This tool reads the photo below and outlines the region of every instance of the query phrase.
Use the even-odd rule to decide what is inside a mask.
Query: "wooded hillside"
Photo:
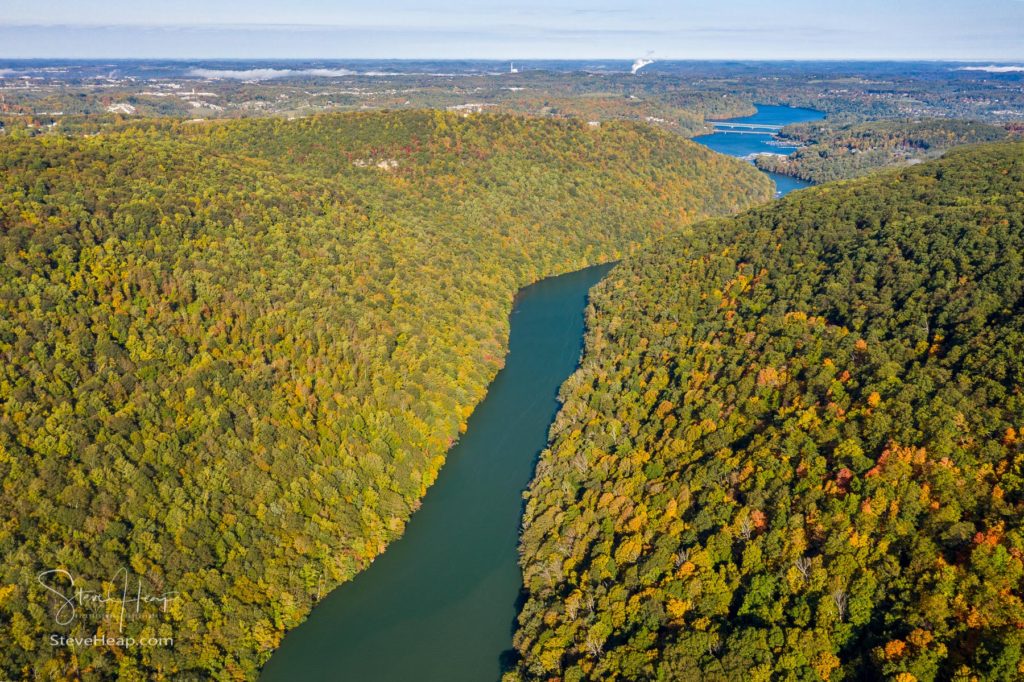
[[[1024,144],[1002,144],[955,151],[939,161],[859,180],[810,189],[736,218],[706,223],[625,260],[593,291],[584,364],[562,389],[565,401],[530,489],[520,550],[528,595],[514,642],[524,659],[506,679],[573,680],[1012,680],[1024,678],[1024,246]]]
[[[402,529],[504,358],[512,297],[518,288],[539,278],[619,257],[635,246],[707,215],[727,213],[770,197],[770,184],[751,168],[673,136],[631,124],[587,125],[511,117],[409,112],[207,123],[139,122],[92,136],[0,140],[0,603],[0,678],[251,679],[287,630],[301,621],[316,599],[366,566]],[[165,614],[148,604],[122,627],[126,637],[174,637],[174,647],[54,647],[48,635],[121,634],[116,621],[91,620],[84,611],[66,628],[54,623],[55,596],[36,581],[39,571],[63,569],[84,589],[120,594],[123,567],[148,595],[176,594]]]
[[[1010,136],[1007,128],[975,121],[951,119],[927,119],[923,120],[887,120],[838,125],[829,120],[792,125],[783,129],[780,136],[785,142],[800,145],[799,149],[788,156],[764,155],[756,157],[755,163],[762,170],[790,175],[817,184],[837,180],[858,177],[883,168],[914,163],[937,158],[950,149],[962,145],[1001,141]]]

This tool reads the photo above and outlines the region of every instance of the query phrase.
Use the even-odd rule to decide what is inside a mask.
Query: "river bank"
[[[522,494],[531,479],[538,454],[546,446],[549,427],[559,407],[556,392],[581,359],[587,293],[612,267],[605,264],[545,280],[522,289],[513,306],[509,352],[505,365],[468,421],[466,433],[450,452],[441,473],[401,537],[365,571],[327,596],[300,627],[288,634],[263,671],[261,680],[393,682],[477,682],[500,678],[503,657],[511,655],[512,634],[522,582],[518,561],[519,530],[523,508]]]
[[[365,571],[327,596],[304,623],[288,634],[263,670],[261,680],[331,680],[472,682],[499,678],[512,653],[511,638],[523,581],[518,563],[519,530],[523,508],[522,493],[530,482],[538,454],[546,447],[549,428],[559,408],[556,392],[577,366],[582,348],[587,293],[611,268],[607,264],[547,279],[522,289],[515,297],[507,362],[468,421],[466,432],[449,454],[444,467],[402,536]],[[716,151],[742,157],[756,150],[781,148],[765,144],[772,136],[724,132],[695,139]],[[755,115],[735,121],[779,125],[822,115],[816,111],[763,106]],[[770,174],[780,195],[807,185],[794,179]]]

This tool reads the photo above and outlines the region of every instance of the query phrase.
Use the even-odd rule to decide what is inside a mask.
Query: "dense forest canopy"
[[[620,257],[640,244],[705,216],[733,212],[770,197],[770,183],[750,167],[669,134],[627,123],[592,126],[569,121],[409,112],[207,123],[144,121],[92,136],[0,139],[0,623],[2,676],[12,678],[251,679],[287,630],[301,621],[316,598],[367,565],[402,529],[504,358],[512,298],[518,288],[541,277]],[[122,624],[80,617],[64,628],[54,623],[54,596],[36,580],[41,571],[60,569],[86,589],[100,591],[125,568],[151,595],[176,594],[168,606]],[[51,634],[174,637],[174,647],[54,647],[46,639]]]
[[[1024,245],[1024,144],[1002,144],[953,151],[940,161],[804,191],[732,219],[702,225],[622,261],[592,293],[585,361],[563,388],[564,404],[528,495],[521,549],[527,596],[514,642],[523,659],[506,680],[855,680],[1007,680],[1024,678]]]

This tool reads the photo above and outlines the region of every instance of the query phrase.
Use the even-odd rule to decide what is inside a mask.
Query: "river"
[[[522,584],[517,549],[523,507],[521,493],[527,487],[558,407],[557,390],[578,364],[582,347],[587,292],[612,266],[598,266],[541,281],[522,290],[513,309],[509,352],[505,365],[468,421],[466,433],[448,454],[445,465],[400,539],[392,543],[370,568],[330,593],[298,628],[288,633],[260,676],[264,682],[410,682],[491,682],[500,677],[503,658],[511,655],[512,633]],[[760,151],[789,152],[766,144],[771,136],[718,133],[694,139],[717,151],[741,157]],[[758,106],[758,114],[732,122],[779,125],[822,118],[821,112],[784,107]],[[780,194],[808,185],[796,179],[774,176]]]
[[[771,134],[761,134],[718,132],[712,134],[695,137],[694,141],[704,145],[720,153],[742,158],[759,153],[775,153],[788,154],[795,150],[796,146],[780,146],[772,143],[774,138]],[[784,126],[790,124],[820,120],[826,116],[823,112],[811,109],[757,104],[757,114],[751,116],[727,120],[731,123]],[[783,196],[795,190],[810,186],[808,182],[791,177],[772,173],[765,173],[776,183],[776,196]]]
[[[365,571],[329,594],[300,626],[288,634],[263,671],[261,680],[291,682],[492,682],[500,678],[502,657],[509,656],[522,581],[517,550],[523,503],[521,495],[531,479],[538,454],[546,446],[548,431],[559,406],[556,398],[559,387],[577,367],[582,348],[587,291],[612,267],[598,266],[541,281],[522,290],[513,309],[509,352],[506,363],[469,419],[467,431],[449,453],[438,478],[402,535]]]

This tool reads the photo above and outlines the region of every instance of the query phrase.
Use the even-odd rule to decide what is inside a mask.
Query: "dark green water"
[[[538,454],[546,445],[548,430],[558,408],[557,389],[577,366],[582,348],[587,291],[611,268],[600,266],[541,281],[522,290],[512,315],[510,354],[486,395],[469,420],[467,432],[450,452],[439,476],[410,522],[403,537],[389,546],[371,567],[327,596],[300,627],[288,634],[263,671],[261,680],[288,682],[329,680],[339,682],[494,682],[500,677],[502,657],[510,651],[521,583],[517,547],[523,502],[521,494],[531,479]]]

